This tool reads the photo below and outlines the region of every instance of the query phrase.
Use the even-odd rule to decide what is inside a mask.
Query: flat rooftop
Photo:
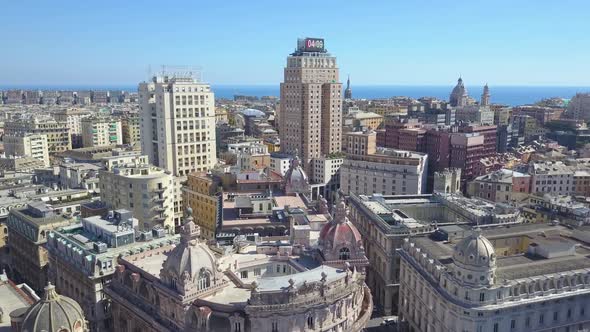
[[[508,238],[526,238],[529,248],[524,248],[524,252],[512,255],[506,255],[496,252],[498,257],[496,274],[499,280],[511,280],[541,276],[548,274],[559,273],[590,268],[590,244],[572,238],[573,232],[588,232],[587,238],[590,239],[590,230],[578,230],[574,231],[558,225],[554,226],[547,224],[522,224],[483,229],[481,234],[494,244]],[[428,237],[412,238],[414,243],[431,257],[437,260],[442,264],[447,266],[453,264],[453,249],[460,239],[450,242],[436,241]],[[548,258],[528,251],[530,247],[540,247],[549,253]],[[469,235],[468,227],[454,227],[455,231],[465,230],[465,236]]]

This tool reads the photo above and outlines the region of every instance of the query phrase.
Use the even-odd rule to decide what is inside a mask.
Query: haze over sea
[[[590,92],[590,87],[544,86],[497,86],[489,85],[492,103],[504,104],[512,106],[530,104],[545,98],[557,97],[569,99],[579,92]],[[427,96],[447,100],[453,86],[415,86],[393,85],[369,86],[365,85],[359,86],[352,85],[353,97],[357,99],[364,99],[385,98],[397,96],[403,96],[418,98]],[[279,96],[279,84],[275,85],[211,85],[217,98],[223,98],[232,99],[234,95],[263,96]],[[137,91],[137,86],[127,85],[123,86],[93,85],[62,86],[56,85],[52,86],[44,85],[14,86],[1,85],[0,90],[19,89],[62,90],[122,90],[132,92]],[[479,101],[483,86],[467,86],[470,96]]]

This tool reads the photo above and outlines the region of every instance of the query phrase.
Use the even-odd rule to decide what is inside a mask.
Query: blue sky
[[[63,85],[74,84],[113,85],[134,84],[147,78],[148,65],[197,65],[202,67],[204,80],[214,84],[279,84],[286,57],[294,48],[298,37],[325,37],[328,50],[337,56],[343,81],[348,73],[356,85],[453,85],[459,73],[470,85],[547,85],[590,86],[590,1],[547,0],[443,1],[318,1],[110,1],[4,1],[0,6],[0,30],[2,34],[0,52],[0,85],[46,84]]]

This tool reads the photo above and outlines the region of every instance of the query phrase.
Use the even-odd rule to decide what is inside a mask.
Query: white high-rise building
[[[213,167],[216,163],[216,151],[214,95],[209,85],[197,81],[191,77],[165,76],[163,77],[154,77],[151,82],[144,82],[139,84],[141,146],[143,154],[148,155],[150,163],[172,172],[174,176],[184,176],[195,171],[205,171]]]
[[[139,86],[140,122],[141,144],[142,154],[147,155],[150,163],[171,172],[174,177],[174,219],[176,226],[180,225],[180,220],[182,216],[182,183],[186,181],[186,176],[195,171],[206,171],[216,165],[216,141],[214,95],[209,84],[199,82],[190,75],[177,75],[154,77],[151,82],[142,82]]]

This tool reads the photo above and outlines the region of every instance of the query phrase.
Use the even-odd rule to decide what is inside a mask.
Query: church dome
[[[285,175],[284,182],[285,191],[287,194],[302,193],[306,193],[310,191],[309,180],[307,175],[301,166],[301,162],[296,152],[294,157],[291,161],[290,166]]]
[[[457,84],[453,89],[451,93],[449,103],[450,101],[451,106],[456,106],[460,105],[463,98],[468,96],[468,93],[466,88],[464,85],[462,78],[459,78]]]
[[[463,265],[468,266],[482,268],[491,268],[495,266],[495,261],[496,257],[494,248],[490,241],[483,236],[478,228],[476,228],[471,235],[463,239],[455,246],[453,256],[454,261]]]
[[[174,248],[164,262],[160,274],[162,281],[183,294],[184,294],[190,289],[202,290],[210,287],[216,279],[217,271],[217,261],[215,256],[205,243],[200,243],[198,239],[200,232],[200,227],[193,223],[192,213],[192,209],[188,208],[186,222],[181,228],[181,243]]]
[[[33,332],[61,332],[65,331],[70,332],[80,332],[87,331],[86,324],[83,312],[79,304],[71,298],[59,295],[55,290],[55,286],[49,284],[45,289],[44,297],[34,305],[25,313],[22,325],[22,331]]]
[[[362,245],[362,238],[357,228],[351,223],[346,214],[346,205],[342,199],[336,207],[335,216],[331,221],[325,224],[320,232],[319,245],[323,255],[328,260],[342,260],[353,259],[359,257],[364,257],[364,249]]]

